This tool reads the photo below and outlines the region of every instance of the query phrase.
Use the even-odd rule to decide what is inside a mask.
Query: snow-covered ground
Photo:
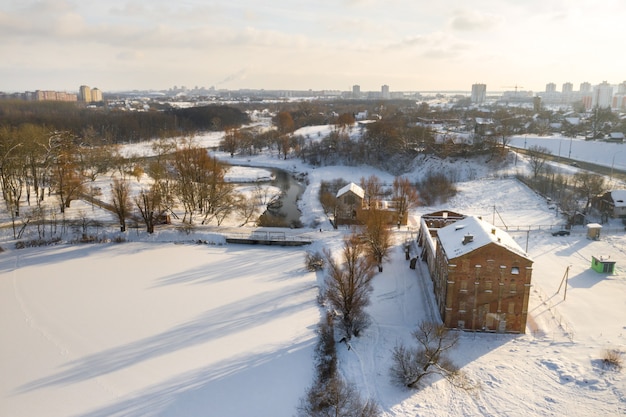
[[[5,416],[229,416],[294,416],[298,402],[313,379],[313,351],[320,311],[316,303],[317,288],[324,276],[304,270],[304,251],[338,246],[347,230],[332,231],[316,198],[321,179],[343,178],[351,182],[374,174],[389,182],[391,175],[366,167],[335,167],[309,168],[294,160],[286,160],[267,154],[237,162],[308,172],[308,184],[301,202],[303,224],[320,224],[323,230],[304,229],[296,231],[314,240],[310,248],[265,247],[224,244],[218,227],[199,229],[189,236],[176,231],[160,231],[148,238],[143,231],[127,232],[130,242],[120,244],[66,245],[15,250],[7,236],[1,244],[5,251],[0,254],[0,376],[0,415]],[[442,169],[458,169],[460,193],[445,206],[421,207],[413,213],[409,227],[394,231],[397,245],[383,271],[375,277],[371,306],[372,326],[348,348],[339,343],[340,373],[366,396],[374,398],[386,416],[614,416],[626,414],[626,372],[605,371],[599,362],[604,348],[626,349],[626,236],[618,220],[604,229],[600,241],[587,240],[584,227],[575,227],[570,236],[554,237],[546,230],[562,222],[543,199],[506,175],[525,166],[521,156],[516,167],[502,166],[496,174],[471,161],[458,160]],[[409,391],[391,384],[388,372],[392,347],[398,342],[409,342],[418,322],[434,317],[429,279],[423,265],[412,271],[402,252],[402,243],[415,235],[419,215],[443,208],[478,215],[500,227],[505,227],[534,260],[529,324],[526,335],[464,334],[452,357],[481,388],[472,395],[455,389],[443,380],[431,379],[420,391]],[[617,261],[616,273],[607,276],[590,270],[591,255],[606,255]],[[413,179],[443,163],[429,159],[418,163],[409,175]],[[206,147],[215,147],[220,135],[211,134],[198,138]],[[73,211],[97,217],[100,209],[85,205]],[[254,179],[264,171],[234,172],[233,177]],[[587,150],[575,159],[590,160],[596,155]],[[596,143],[596,152],[604,152],[606,144]],[[567,271],[567,296],[561,285]],[[614,150],[616,168],[622,155]]]

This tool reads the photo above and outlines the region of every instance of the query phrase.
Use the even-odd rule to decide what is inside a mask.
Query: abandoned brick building
[[[442,211],[422,216],[418,238],[418,244],[421,249],[420,258],[427,263],[434,289],[435,298],[443,323],[447,328],[492,332],[524,333],[526,326],[533,262],[508,233],[474,216],[467,216],[452,212]]]

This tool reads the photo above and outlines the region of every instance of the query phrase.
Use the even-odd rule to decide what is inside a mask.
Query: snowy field
[[[324,231],[306,229],[297,231],[315,239],[310,248],[263,247],[223,244],[216,226],[191,236],[164,231],[149,238],[133,231],[133,242],[119,244],[71,245],[14,250],[8,237],[0,244],[6,251],[0,254],[0,326],[4,341],[0,348],[0,416],[160,417],[215,416],[294,416],[299,399],[312,382],[315,329],[321,313],[315,301],[322,275],[304,270],[304,251],[339,247],[344,230],[332,231],[316,199],[320,179],[344,178],[352,182],[374,173],[387,182],[392,176],[366,167],[329,167],[310,169],[296,161],[265,154],[246,163],[308,172],[309,183],[301,202],[303,224],[319,223]],[[453,167],[472,180],[459,183],[460,193],[446,206],[421,207],[413,213],[409,227],[394,232],[397,244],[383,272],[375,276],[371,307],[372,326],[348,348],[339,343],[340,373],[366,396],[374,398],[386,416],[614,416],[626,414],[626,373],[603,370],[600,360],[604,348],[626,349],[626,236],[620,222],[614,221],[598,242],[586,239],[584,227],[574,228],[570,236],[553,237],[548,230],[562,223],[543,199],[506,175],[514,168],[503,166],[499,175],[469,161],[457,161]],[[414,236],[420,215],[443,208],[480,216],[500,227],[506,227],[535,262],[526,335],[464,334],[452,357],[481,388],[473,394],[458,391],[442,380],[430,379],[420,391],[409,391],[391,384],[388,372],[392,348],[399,341],[409,342],[418,322],[434,318],[429,280],[424,264],[411,271],[402,251],[403,240]],[[609,276],[590,270],[591,255],[603,255],[617,261],[616,272]],[[415,167],[410,178],[418,177],[429,168],[423,164],[442,164],[432,160]],[[207,148],[220,139],[217,134],[201,138]],[[560,286],[568,266],[567,296]],[[196,238],[213,244],[191,244]],[[247,175],[237,170],[233,175],[239,179]],[[249,177],[263,175],[263,171],[255,170]],[[515,170],[525,167],[521,157]]]

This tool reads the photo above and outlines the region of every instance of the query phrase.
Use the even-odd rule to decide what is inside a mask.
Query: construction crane
[[[516,86],[503,86],[500,88],[514,88],[515,90],[516,95],[518,91],[518,88],[525,88],[522,86],[514,85]]]

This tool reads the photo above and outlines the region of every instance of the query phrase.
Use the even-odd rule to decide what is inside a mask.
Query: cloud
[[[476,11],[463,9],[454,12],[449,24],[449,25],[453,30],[464,31],[482,31],[494,28],[500,25],[504,20],[501,16],[485,13],[481,13]]]
[[[412,49],[420,56],[427,58],[438,59],[447,59],[459,57],[464,54],[473,47],[472,43],[462,40],[444,32],[439,31],[427,34],[419,35],[408,37],[397,43],[389,45],[389,49],[393,50]]]
[[[127,51],[123,51],[117,54],[116,58],[121,61],[136,61],[140,60],[144,58],[144,53],[140,51],[134,51],[136,50],[129,51],[131,50]]]
[[[38,0],[26,5],[25,9],[28,15],[48,15],[52,13],[70,12],[76,10],[75,6],[71,3],[65,0]]]
[[[114,16],[132,17],[133,16],[141,16],[145,15],[147,11],[143,3],[136,1],[130,1],[125,3],[123,7],[112,7],[109,12]]]

